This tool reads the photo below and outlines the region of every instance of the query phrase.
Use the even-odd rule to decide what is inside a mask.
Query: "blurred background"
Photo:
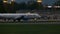
[[[32,13],[37,13],[41,15],[46,15],[55,16],[59,16],[60,14],[60,0],[0,0],[0,13],[25,13],[29,12]]]
[[[51,14],[55,13],[60,14],[59,10],[60,12],[59,8],[60,10],[60,0],[0,0],[0,13],[20,13],[31,12],[35,13],[33,12],[42,13],[47,13]]]

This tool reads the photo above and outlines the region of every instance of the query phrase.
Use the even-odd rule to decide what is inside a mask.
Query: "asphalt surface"
[[[6,20],[8,21],[0,20],[0,24],[60,24],[60,20],[36,20],[24,21],[19,21],[21,22],[15,21],[15,22],[11,20],[10,21]]]

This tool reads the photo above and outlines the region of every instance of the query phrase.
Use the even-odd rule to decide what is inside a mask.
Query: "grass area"
[[[54,24],[0,24],[0,34],[60,34],[60,25],[56,24],[58,25]]]

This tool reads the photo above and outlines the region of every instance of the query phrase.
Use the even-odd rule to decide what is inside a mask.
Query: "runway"
[[[12,21],[2,21],[1,19],[0,24],[60,24],[60,20],[38,20],[32,21],[34,20],[28,21],[19,21],[21,22],[15,21],[15,22],[11,20]]]
[[[60,24],[60,22],[0,22],[0,24]]]

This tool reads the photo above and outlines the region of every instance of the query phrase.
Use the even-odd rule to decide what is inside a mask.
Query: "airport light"
[[[42,0],[37,0],[38,3],[42,3]]]
[[[15,0],[11,0],[10,4],[14,5]]]
[[[13,4],[14,4],[14,1],[16,0],[12,0],[8,3]]]
[[[52,8],[52,6],[47,6],[48,8]]]
[[[8,1],[3,0],[3,3],[7,3]]]
[[[60,8],[60,6],[54,6],[54,8]]]
[[[40,6],[42,2],[42,0],[37,0],[37,2],[39,5]]]
[[[7,3],[7,1],[2,1],[5,3]]]

